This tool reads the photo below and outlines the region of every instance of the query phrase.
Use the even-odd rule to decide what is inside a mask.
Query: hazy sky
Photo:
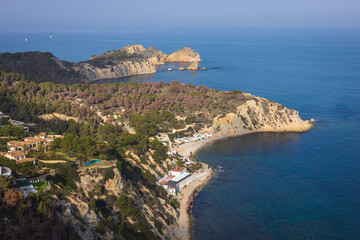
[[[258,27],[306,27],[310,26],[319,27],[360,27],[360,0],[218,0],[185,0],[181,1],[165,0],[44,0],[0,0],[0,30],[19,29],[64,28],[75,29],[80,26],[84,27],[95,28],[106,26],[119,27],[127,26],[158,27],[195,27],[212,26],[221,27],[225,26]]]

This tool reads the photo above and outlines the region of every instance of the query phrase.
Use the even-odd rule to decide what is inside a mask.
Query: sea
[[[288,107],[298,110],[303,119],[315,118],[314,128],[306,133],[259,133],[220,140],[197,151],[198,159],[217,169],[215,175],[196,197],[193,210],[194,223],[192,238],[198,240],[221,239],[242,239],[246,240],[261,239],[317,239],[321,240],[344,239],[360,239],[360,29],[283,29],[237,28],[218,31],[156,33],[58,33],[54,32],[30,33],[0,33],[0,52],[47,51],[64,60],[75,62],[86,60],[94,54],[99,54],[130,44],[141,44],[147,47],[153,46],[169,54],[187,45],[199,52],[203,61],[200,65],[209,69],[196,72],[188,71],[167,71],[168,66],[175,69],[181,65],[170,65],[159,67],[158,73],[120,79],[103,80],[96,83],[177,81],[224,90],[237,89],[279,102]]]

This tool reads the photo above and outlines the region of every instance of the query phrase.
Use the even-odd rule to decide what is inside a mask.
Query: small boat
[[[51,39],[54,37],[51,35],[48,37]]]
[[[25,42],[29,41],[27,40],[29,39],[25,38]]]

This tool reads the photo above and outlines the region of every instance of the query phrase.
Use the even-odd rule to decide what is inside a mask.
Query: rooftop
[[[20,151],[14,151],[12,152],[8,152],[7,155],[9,155],[15,158],[26,155],[22,152]]]
[[[185,167],[180,167],[182,168],[174,169],[171,171],[177,172],[181,172],[187,168]]]

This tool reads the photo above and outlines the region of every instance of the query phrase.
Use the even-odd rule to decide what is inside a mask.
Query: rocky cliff
[[[199,53],[192,49],[188,47],[185,47],[175,52],[168,56],[167,61],[168,62],[199,62],[201,61]]]
[[[93,80],[112,78],[118,78],[135,75],[148,74],[157,72],[154,66],[149,60],[143,59],[130,59],[128,60],[112,61],[100,66],[85,62],[74,67],[74,70],[78,72],[82,75],[86,77],[90,81],[95,81]]]
[[[141,181],[145,180],[135,176],[134,172],[132,176],[124,176],[117,168],[115,164],[100,168],[86,168],[80,171],[79,175],[79,179],[76,183],[78,191],[68,192],[66,197],[60,199],[55,196],[56,202],[56,214],[61,218],[68,221],[76,231],[81,239],[91,240],[92,239],[126,239],[132,237],[135,239],[175,239],[173,230],[177,225],[175,216],[177,215],[176,210],[164,200],[157,195],[158,187]],[[132,157],[126,160],[131,162],[144,172],[143,166],[150,167],[137,161],[138,156],[129,152],[127,153]],[[129,235],[128,232],[136,229],[140,230],[144,233],[145,229],[148,229],[147,235],[141,235],[135,232]],[[98,207],[94,208],[89,201],[94,201]],[[106,226],[101,231],[101,225],[107,222]],[[122,205],[120,199],[127,199]],[[124,224],[128,226],[123,230]],[[110,171],[114,173],[109,175]],[[132,226],[133,230],[128,227]]]
[[[250,94],[245,94],[249,100],[245,100],[237,109],[236,113],[229,113],[225,115],[220,115],[215,118],[211,127],[210,130],[215,133],[215,136],[222,137],[234,136],[244,134],[256,132],[303,132],[312,128],[312,124],[308,121],[305,121],[300,118],[298,111],[287,108],[280,104],[264,98],[254,96]]]

